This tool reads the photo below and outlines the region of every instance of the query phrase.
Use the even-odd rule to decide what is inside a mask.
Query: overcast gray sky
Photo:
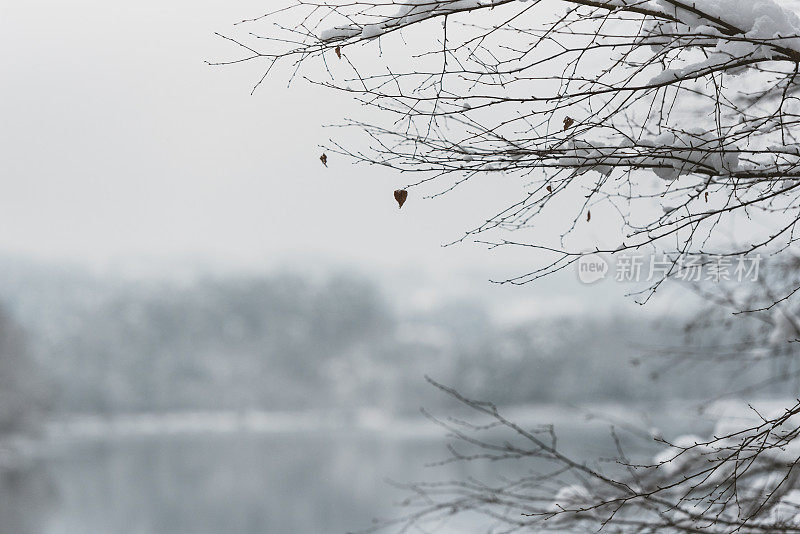
[[[332,158],[328,171],[321,166],[317,146],[331,134],[319,126],[342,119],[343,99],[300,82],[287,91],[284,78],[274,78],[252,97],[248,94],[259,67],[211,68],[203,60],[232,58],[238,52],[212,34],[214,30],[225,30],[237,19],[263,11],[255,2],[153,1],[114,3],[91,0],[66,2],[34,1],[1,3],[0,36],[3,49],[2,147],[1,246],[8,251],[93,262],[117,255],[224,256],[235,262],[261,261],[276,254],[319,252],[335,257],[387,261],[438,261],[438,244],[456,236],[490,206],[470,201],[478,192],[434,203],[420,203],[414,196],[399,213],[390,192],[403,181],[385,170],[354,168],[349,162]]]
[[[209,67],[203,61],[236,58],[237,51],[212,33],[229,29],[234,21],[265,12],[264,2],[194,0],[129,2],[28,0],[0,3],[0,38],[2,70],[0,165],[0,253],[98,267],[140,262],[206,264],[251,270],[300,261],[352,265],[383,272],[417,269],[463,273],[469,286],[519,273],[532,263],[529,250],[486,251],[483,246],[467,245],[444,249],[440,247],[518,197],[524,181],[491,176],[435,200],[421,200],[414,191],[402,211],[397,209],[390,192],[407,180],[384,169],[360,167],[331,156],[328,170],[320,166],[318,145],[335,133],[321,124],[334,123],[357,108],[342,97],[302,82],[287,90],[285,77],[275,76],[251,97],[249,93],[261,66]],[[587,295],[571,275],[559,282],[516,291],[515,295]],[[604,290],[621,298],[622,289]]]

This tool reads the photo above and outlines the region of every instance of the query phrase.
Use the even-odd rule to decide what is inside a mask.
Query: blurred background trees
[[[165,280],[134,281],[20,266],[5,261],[0,283],[5,290],[8,310],[27,331],[27,351],[10,348],[24,346],[22,331],[5,318],[9,388],[19,401],[8,406],[34,405],[43,383],[48,383],[47,395],[56,413],[130,413],[205,410],[257,410],[373,407],[399,414],[439,405],[443,398],[421,379],[425,373],[472,395],[505,404],[635,401],[658,404],[677,397],[699,399],[768,378],[774,367],[770,361],[756,361],[746,375],[733,366],[720,368],[708,359],[675,362],[681,351],[708,349],[730,338],[732,332],[717,322],[703,330],[690,307],[682,314],[652,314],[652,323],[626,311],[564,312],[505,320],[496,316],[486,301],[440,296],[420,308],[396,302],[377,278],[345,273],[316,276],[281,272],[255,277],[199,277],[193,281]],[[790,393],[792,385],[783,383],[765,392],[772,397]],[[40,292],[30,291],[35,287],[47,288],[47,280],[59,280],[54,286]],[[695,325],[689,339],[684,324]],[[701,320],[717,317],[704,310]],[[691,363],[691,373],[680,372]]]
[[[34,360],[28,344],[28,338],[15,319],[11,317],[5,309],[0,309],[0,435],[16,433],[32,428],[42,414],[48,394],[41,371]]]

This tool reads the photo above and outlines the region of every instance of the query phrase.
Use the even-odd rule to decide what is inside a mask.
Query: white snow
[[[377,22],[360,24],[354,23],[349,25],[336,27],[323,31],[319,36],[320,41],[329,41],[345,39],[359,35],[366,40],[379,37],[391,29],[406,26],[433,17],[483,7],[489,7],[500,2],[495,0],[401,0],[393,3],[399,7],[396,13]]]
[[[686,46],[685,39],[677,39],[678,34],[698,36],[692,44],[705,46],[708,51],[707,58],[679,69],[667,69],[651,79],[649,83],[659,85],[675,79],[695,76],[735,61],[743,59],[772,59],[779,54],[776,46],[800,53],[800,19],[795,12],[771,0],[701,0],[691,2],[696,8],[712,17],[723,21],[727,25],[717,25],[711,20],[701,19],[692,12],[678,8],[666,0],[656,0],[651,7],[675,17],[681,22],[648,21],[645,27],[648,42],[655,48]],[[721,32],[732,27],[742,31],[729,38]],[[726,68],[728,74],[735,74],[732,69]],[[709,50],[708,44],[714,45]],[[748,67],[743,66],[741,72]]]
[[[589,491],[584,486],[578,485],[570,485],[559,488],[549,509],[553,512],[559,512],[563,510],[577,509],[589,505],[594,501]]]
[[[778,346],[783,345],[790,341],[800,338],[800,334],[796,330],[797,318],[790,312],[781,308],[775,308],[772,313],[773,329],[769,338],[769,344],[772,346]]]
[[[792,11],[771,0],[693,0],[692,6],[742,31],[747,39],[760,40],[769,40],[776,45],[800,52],[800,18]],[[650,20],[647,27],[653,41],[668,45],[676,33],[690,33],[709,38],[719,37],[717,48],[708,60],[708,64],[730,59],[730,53],[735,53],[737,57],[752,54],[772,54],[760,50],[760,46],[754,43],[726,40],[717,26],[713,21],[702,19],[690,11],[678,8],[667,0],[651,0],[647,2],[634,2],[639,6],[655,11],[666,13],[677,18],[680,22],[672,23]],[[389,27],[407,25],[430,17],[495,5],[500,0],[399,0],[392,3],[399,7],[396,13],[375,24],[354,24],[336,27],[322,32],[319,37],[324,41],[346,38],[361,35],[366,38],[373,38],[383,34]],[[623,7],[631,3],[625,0],[609,0],[609,4]]]

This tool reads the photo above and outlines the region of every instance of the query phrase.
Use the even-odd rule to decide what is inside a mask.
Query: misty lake
[[[21,467],[0,472],[0,534],[194,534],[341,533],[367,528],[374,517],[393,517],[402,511],[397,505],[406,495],[386,482],[388,478],[397,481],[444,480],[472,475],[491,482],[498,464],[452,464],[431,468],[424,465],[447,457],[445,431],[420,417],[399,421],[373,415],[353,422],[329,421],[320,428],[297,424],[227,425],[224,417],[204,423],[201,417],[170,432],[157,422],[139,420],[126,423],[71,423],[49,437],[34,458]],[[592,458],[614,454],[607,421],[588,422],[570,410],[527,409],[525,419],[544,423],[555,420],[563,449]],[[633,445],[632,453],[649,456],[654,446]],[[674,431],[687,423],[666,422]]]

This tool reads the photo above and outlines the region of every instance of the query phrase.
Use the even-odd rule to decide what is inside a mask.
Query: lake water
[[[388,484],[385,479],[401,481],[440,480],[474,475],[490,482],[497,473],[497,464],[452,464],[442,467],[424,467],[428,463],[447,458],[445,431],[418,418],[409,422],[375,418],[344,426],[335,421],[322,428],[270,425],[256,429],[246,426],[185,426],[181,432],[164,432],[164,428],[137,422],[98,431],[68,436],[56,433],[24,467],[0,472],[0,534],[237,534],[340,533],[367,528],[374,517],[391,517],[401,513],[396,504],[406,495]],[[574,412],[551,410],[526,410],[524,419],[541,423],[557,419],[560,442],[566,450],[592,458],[614,453],[607,422],[587,422]],[[694,419],[691,426],[687,421],[669,422],[671,428],[704,425]],[[633,454],[650,455],[647,445],[633,446]]]

